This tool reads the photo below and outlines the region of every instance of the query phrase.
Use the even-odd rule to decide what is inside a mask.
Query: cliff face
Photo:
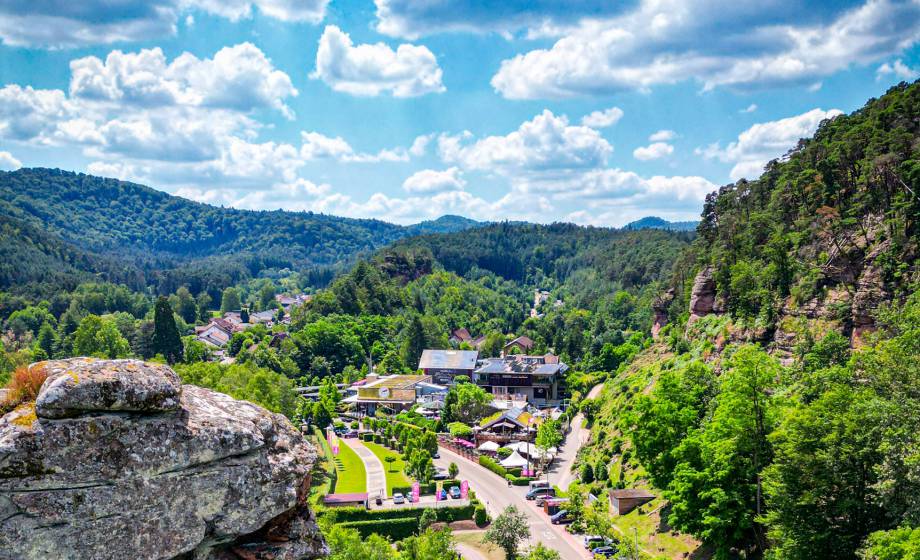
[[[194,386],[182,386],[171,368],[130,360],[111,361],[76,359],[32,364],[48,374],[35,403],[24,404],[0,418],[0,559],[120,559],[217,558],[308,559],[323,556],[327,551],[305,502],[315,451],[286,419],[252,404]]]

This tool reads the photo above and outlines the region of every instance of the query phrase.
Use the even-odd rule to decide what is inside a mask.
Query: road
[[[441,458],[434,461],[438,467],[447,468],[452,461],[458,465],[461,479],[468,480],[477,497],[482,501],[493,518],[500,514],[507,506],[513,505],[526,514],[531,533],[531,537],[528,546],[541,542],[546,546],[558,551],[564,560],[589,559],[589,554],[574,536],[566,532],[563,526],[552,525],[543,511],[535,506],[534,502],[524,499],[528,487],[509,487],[505,480],[475,463],[442,447],[440,451]]]
[[[368,497],[373,498],[379,494],[386,497],[386,479],[383,465],[379,458],[375,455],[356,438],[341,438],[339,439],[354,450],[364,464],[366,472],[367,484],[366,482]]]
[[[554,464],[549,470],[550,482],[556,484],[561,490],[567,490],[569,486],[574,480],[576,475],[572,470],[579,449],[590,440],[590,429],[584,427],[584,417],[580,412],[573,419],[571,424],[572,428]],[[602,391],[604,383],[593,386],[586,397],[588,399],[596,398]]]

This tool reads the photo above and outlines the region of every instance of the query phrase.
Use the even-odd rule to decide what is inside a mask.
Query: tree
[[[249,310],[247,307],[243,307],[240,312],[240,321],[243,323],[249,323],[250,319],[250,315]]]
[[[171,365],[183,360],[183,346],[174,315],[166,297],[160,297],[155,304],[154,319],[154,329],[152,347],[154,354],[161,354]]]
[[[450,462],[448,469],[448,474],[451,479],[456,479],[459,473],[459,469],[458,465],[454,462]]]
[[[475,423],[486,415],[492,400],[492,396],[479,386],[471,383],[462,383],[451,386],[445,398],[445,411],[444,416],[452,421],[457,421],[470,425]]]
[[[333,524],[323,530],[326,542],[330,549],[329,560],[353,560],[357,559],[368,560],[395,560],[395,553],[386,539],[375,533],[363,538],[357,530],[345,528]]]
[[[240,310],[242,306],[239,292],[236,288],[228,287],[222,292],[221,307],[220,309],[222,314],[233,311]]]
[[[542,543],[538,543],[528,551],[523,560],[561,560],[561,555],[556,551],[545,546]]]
[[[183,286],[176,291],[176,297],[177,303],[175,311],[186,323],[193,324],[197,321],[199,313],[198,308],[198,304],[189,291],[187,287]]]
[[[89,314],[82,320],[74,335],[74,352],[81,356],[93,356],[112,359],[126,357],[130,351],[130,345],[121,335],[114,323],[109,320],[105,320],[95,315]]]
[[[567,494],[568,500],[565,507],[567,511],[567,515],[571,522],[573,532],[580,533],[585,530],[585,512],[588,492],[584,486],[578,483],[570,484]]]
[[[541,469],[544,468],[546,460],[548,459],[550,449],[557,448],[563,440],[563,435],[561,430],[561,426],[558,420],[548,418],[538,426],[535,443],[540,456]]]
[[[384,461],[387,463],[388,467],[388,472],[394,472],[392,464],[396,461],[396,457],[392,455],[388,455],[384,457]]]
[[[507,560],[513,560],[517,558],[520,544],[530,538],[530,530],[526,515],[518,510],[515,506],[511,505],[506,508],[493,522],[486,532],[483,540],[496,545],[504,551]]]
[[[407,364],[409,368],[414,369],[418,366],[421,355],[427,344],[427,337],[421,319],[418,315],[413,315],[409,321],[404,337],[403,349],[402,351],[403,363]]]
[[[206,291],[202,291],[196,298],[196,302],[198,317],[198,321],[205,323],[209,321],[211,317],[210,314],[210,307],[212,302],[212,298]]]
[[[259,291],[259,297],[260,309],[265,310],[269,309],[275,300],[276,292],[274,285],[271,282],[267,282]]]
[[[419,530],[424,532],[426,530],[437,521],[437,515],[433,509],[429,508],[425,508],[419,518]]]
[[[455,560],[458,556],[454,539],[449,529],[435,530],[428,528],[419,535],[407,538],[398,544],[399,553],[398,560]],[[434,511],[427,508],[420,518],[420,525],[428,512],[433,517]]]
[[[860,556],[863,560],[920,560],[920,528],[913,528],[908,525],[900,528],[888,531],[878,531],[870,535],[861,551]]]
[[[56,345],[57,347],[57,337],[53,326],[48,322],[44,322],[39,329],[35,343],[37,348],[42,349],[47,357],[50,358],[54,356]]]

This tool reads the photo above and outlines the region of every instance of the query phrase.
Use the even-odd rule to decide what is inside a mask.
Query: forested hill
[[[580,226],[560,223],[548,225],[512,223],[499,223],[459,232],[413,237],[397,242],[393,248],[429,249],[434,259],[447,270],[463,276],[479,269],[528,286],[554,291],[576,307],[592,309],[605,299],[612,297],[617,290],[652,287],[659,281],[668,279],[674,262],[689,245],[694,236],[692,232],[672,232],[661,230],[632,231]]]
[[[918,277],[917,255],[920,236],[920,82],[892,87],[884,96],[869,101],[862,109],[824,122],[811,139],[803,140],[782,159],[770,162],[761,178],[728,185],[707,197],[689,265],[678,267],[674,282],[678,295],[671,309],[672,320],[688,309],[694,269],[709,272],[715,288],[715,310],[757,323],[758,337],[791,351],[793,322],[822,320],[846,334],[859,334],[874,327],[873,314],[879,303],[900,298]]]
[[[695,231],[700,221],[687,221],[671,222],[655,216],[648,216],[632,222],[626,225],[623,229],[631,230],[646,229],[662,229],[672,231]]]
[[[154,283],[168,293],[186,283],[195,289],[220,289],[267,269],[318,270],[323,280],[330,277],[329,267],[343,267],[361,255],[398,239],[417,234],[458,230],[478,226],[478,222],[453,215],[411,226],[400,226],[377,220],[343,218],[306,212],[236,210],[197,203],[137,184],[59,170],[35,168],[0,173],[0,216],[7,231],[16,233],[3,239],[4,254],[17,257],[17,272],[0,274],[0,289],[10,289],[60,276],[71,280],[99,272],[107,280],[127,283],[135,290]]]

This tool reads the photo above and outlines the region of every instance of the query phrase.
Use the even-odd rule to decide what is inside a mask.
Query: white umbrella
[[[506,468],[526,467],[530,463],[517,452],[515,451],[512,455],[501,461],[500,460],[500,465]]]
[[[493,452],[497,452],[499,448],[499,444],[493,441],[486,441],[478,447],[478,451]]]
[[[524,446],[527,444],[524,442],[512,442],[504,446],[504,448],[516,452],[521,450],[522,446]]]

